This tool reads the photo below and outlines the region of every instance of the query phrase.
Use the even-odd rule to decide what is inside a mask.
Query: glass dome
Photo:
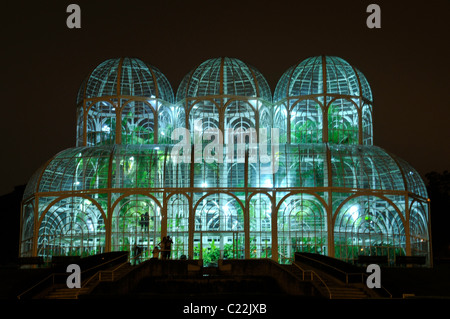
[[[274,101],[276,102],[288,97],[301,96],[309,96],[318,94],[337,95],[345,95],[353,97],[360,97],[372,103],[372,93],[368,82],[364,75],[357,69],[341,58],[332,56],[317,56],[308,58],[289,68],[281,77],[276,87],[274,95]]]
[[[171,115],[170,105],[174,102],[174,95],[170,84],[165,76],[155,67],[145,63],[137,58],[130,58],[126,57],[106,60],[94,69],[80,87],[77,99],[78,108],[77,113],[77,146],[86,146],[112,144],[139,144],[158,143],[160,139],[165,139],[164,132],[167,126],[173,125]]]
[[[183,99],[208,96],[225,96],[223,95],[255,98],[256,97],[268,101],[272,101],[272,94],[269,86],[267,82],[260,72],[254,67],[235,58],[222,57],[206,60],[186,75],[182,81],[177,91],[176,100],[179,101]]]
[[[77,104],[81,103],[86,99],[90,99],[102,97],[111,97],[128,96],[150,98],[157,98],[172,103],[174,99],[173,90],[168,80],[160,70],[155,67],[148,64],[137,58],[124,57],[120,58],[108,59],[97,66],[82,83],[77,96]]]
[[[219,130],[223,135],[224,143],[229,145],[230,141],[227,132],[241,130],[247,132],[254,130],[259,133],[260,128],[270,129],[272,125],[273,112],[271,90],[262,74],[255,68],[235,58],[222,57],[210,59],[202,63],[186,75],[182,81],[177,91],[177,106],[185,115],[186,125],[193,141],[196,136],[202,136],[209,130]]]
[[[361,72],[344,60],[338,57],[326,56],[318,56],[309,58],[289,68],[281,77],[274,92],[275,111],[274,120],[276,126],[281,128],[286,134],[286,142],[297,143],[314,142],[329,142],[337,144],[372,144],[372,94],[368,81]],[[327,114],[326,118],[322,114]]]

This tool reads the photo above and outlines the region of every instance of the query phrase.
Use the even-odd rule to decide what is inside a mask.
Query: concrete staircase
[[[346,284],[338,280],[325,272],[315,269],[310,266],[296,262],[296,264],[287,265],[283,265],[284,268],[289,271],[302,280],[308,281],[312,281],[315,286],[321,293],[325,297],[331,299],[366,299],[371,297],[365,291],[362,285],[354,284]]]
[[[100,271],[82,283],[81,288],[67,288],[67,286],[58,285],[53,287],[43,296],[40,298],[47,299],[78,299],[79,295],[88,294],[94,289],[99,282],[104,281],[113,281],[117,280],[123,276],[130,271],[134,267],[129,263],[124,263],[112,270]]]

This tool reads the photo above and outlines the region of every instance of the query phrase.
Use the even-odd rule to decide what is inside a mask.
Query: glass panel
[[[404,224],[398,212],[387,202],[375,196],[358,196],[345,203],[337,214],[334,229],[335,253],[336,258],[349,262],[356,262],[359,256],[386,256],[388,260],[388,264],[393,265],[395,261],[395,256],[401,255],[405,255],[405,249],[406,245]]]
[[[105,224],[101,213],[92,200],[80,197],[68,197],[57,202],[49,208],[39,226],[38,249],[38,256],[43,256],[45,260],[52,256],[59,255],[67,256],[72,255],[85,256],[104,252],[105,246]]]
[[[283,263],[288,262],[294,258],[295,252],[307,252],[323,254],[327,254],[327,230],[325,209],[318,199],[312,195],[306,194],[293,194],[286,198],[282,203],[279,209],[277,221],[278,225],[278,243],[279,261]]]
[[[250,258],[272,258],[272,210],[270,198],[264,194],[256,194],[250,201],[249,209],[250,233]]]
[[[132,258],[136,257],[135,246],[140,247],[142,253],[141,257],[146,258],[151,258],[154,247],[160,243],[161,239],[161,211],[160,204],[151,198],[144,195],[136,194],[122,198],[114,203],[114,209],[112,221],[112,251],[129,251]]]

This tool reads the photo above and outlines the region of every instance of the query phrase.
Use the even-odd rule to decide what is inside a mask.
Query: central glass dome
[[[235,58],[221,57],[207,60],[202,63],[186,75],[179,86],[176,97],[177,101],[188,98],[211,96],[234,96],[254,98],[260,98],[267,101],[272,101],[272,96],[271,91],[267,82],[260,72],[254,67]]]
[[[176,99],[179,112],[185,114],[186,127],[190,132],[193,141],[196,136],[202,135],[208,130],[218,130],[222,132],[225,145],[230,142],[227,132],[240,130],[248,132],[252,130],[258,133],[260,128],[270,129],[272,126],[273,108],[271,103],[272,97],[270,88],[266,80],[256,68],[235,58],[222,57],[206,60],[195,68],[184,77],[177,91]]]

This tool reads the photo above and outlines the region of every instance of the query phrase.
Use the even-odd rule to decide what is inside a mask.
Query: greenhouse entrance
[[[244,252],[244,233],[235,231],[223,232],[199,231],[194,234],[194,259],[199,259],[203,260],[204,265],[217,262],[220,259],[244,259],[245,255]]]

